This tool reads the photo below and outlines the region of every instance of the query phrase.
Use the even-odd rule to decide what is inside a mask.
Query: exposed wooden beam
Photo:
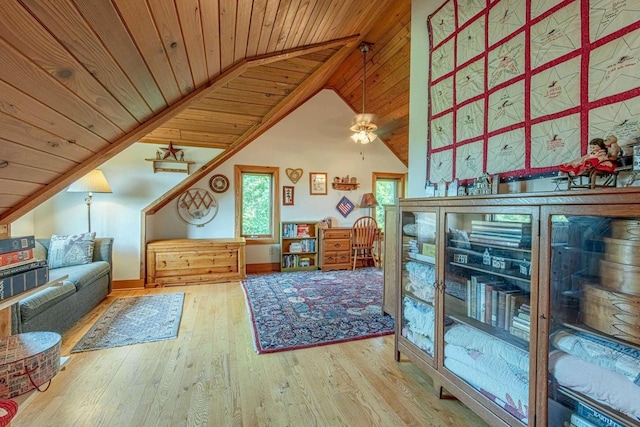
[[[158,198],[142,211],[147,215],[152,215],[165,206],[200,179],[239,151],[273,126],[288,113],[311,97],[323,87],[329,77],[339,65],[344,58],[350,54],[359,41],[359,35],[345,39],[340,39],[346,44],[308,78],[274,108],[264,116],[261,122],[254,126],[241,136],[237,140],[229,149],[194,172],[167,193]]]

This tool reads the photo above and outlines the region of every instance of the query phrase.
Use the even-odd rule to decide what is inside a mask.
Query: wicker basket
[[[611,220],[611,230],[612,238],[616,239],[631,240],[640,240],[640,220],[632,219],[625,220],[621,219],[616,220]]]
[[[629,240],[608,238],[604,237],[605,247],[604,259],[610,262],[629,265],[640,266],[640,241]]]
[[[617,338],[622,339],[635,344],[640,345],[640,297],[613,292],[606,290],[599,286],[595,285],[583,284],[583,297],[581,305],[581,314],[583,323],[592,328]]]
[[[630,265],[600,260],[600,284],[605,288],[617,292],[621,292],[640,296],[640,267],[634,265]]]

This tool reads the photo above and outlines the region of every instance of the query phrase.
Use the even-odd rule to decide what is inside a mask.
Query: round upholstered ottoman
[[[61,336],[53,332],[31,332],[9,336],[0,340],[0,398],[11,398],[25,393],[37,388],[42,391],[48,386],[48,382],[56,375],[60,368],[60,356]]]

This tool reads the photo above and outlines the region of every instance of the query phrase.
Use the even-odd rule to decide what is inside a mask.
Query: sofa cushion
[[[73,283],[77,290],[89,285],[99,278],[110,273],[110,264],[105,261],[92,262],[90,265],[78,265],[54,269],[50,270],[50,277],[54,278],[68,275],[68,278],[64,280]]]
[[[64,280],[61,285],[54,285],[26,298],[19,303],[20,314],[23,322],[24,322],[36,316],[70,295],[76,292],[76,287],[72,282]]]
[[[51,269],[76,265],[88,264],[92,261],[93,255],[95,236],[95,232],[90,233],[86,233],[70,235],[52,235],[48,251],[48,264]]]

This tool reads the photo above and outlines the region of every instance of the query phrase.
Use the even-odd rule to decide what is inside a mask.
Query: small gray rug
[[[163,340],[176,339],[181,319],[184,297],[184,293],[169,293],[116,299],[72,350],[73,353],[102,349]]]

